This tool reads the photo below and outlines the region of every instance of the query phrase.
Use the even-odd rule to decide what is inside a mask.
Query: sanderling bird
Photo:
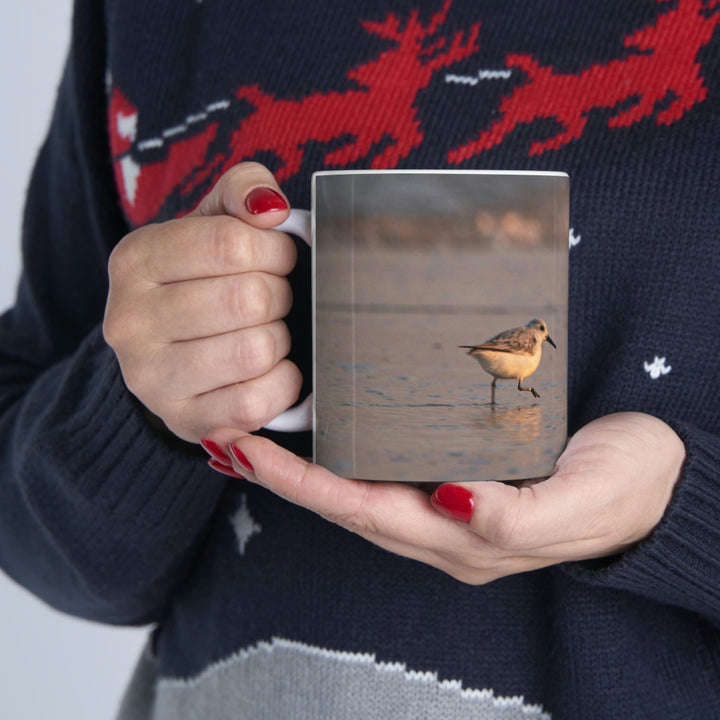
[[[549,337],[546,323],[539,319],[533,319],[524,326],[510,329],[500,333],[483,343],[471,346],[466,345],[458,346],[468,350],[468,354],[477,360],[484,370],[494,377],[491,386],[491,404],[495,404],[495,389],[497,379],[518,379],[518,391],[529,391],[536,398],[540,397],[534,387],[523,387],[521,382],[536,370],[541,360],[543,341],[548,341],[555,349],[557,344]]]

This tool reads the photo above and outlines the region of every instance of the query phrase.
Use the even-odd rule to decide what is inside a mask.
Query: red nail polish
[[[233,478],[241,480],[245,480],[246,478],[233,470],[233,469],[222,464],[216,460],[212,459],[208,459],[208,465],[214,470],[220,473]]]
[[[238,464],[245,470],[250,473],[254,473],[254,469],[252,465],[248,459],[242,451],[236,446],[232,444],[228,444],[228,448],[230,452],[235,459]]]
[[[227,467],[231,467],[232,463],[231,459],[223,450],[219,444],[207,439],[201,439],[200,444],[211,457],[218,462]]]
[[[436,489],[431,498],[432,505],[442,514],[448,517],[462,522],[469,523],[472,517],[475,504],[473,495],[470,491],[462,487],[451,484],[445,484]]]
[[[251,214],[256,215],[272,211],[284,210],[288,208],[288,204],[282,195],[272,188],[261,186],[255,188],[248,193],[245,200],[245,204],[247,209]]]

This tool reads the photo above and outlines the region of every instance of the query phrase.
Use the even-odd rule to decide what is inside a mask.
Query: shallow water
[[[495,405],[490,404],[492,379],[459,345],[484,339],[471,329],[490,325],[487,314],[416,313],[406,309],[402,312],[374,311],[318,311],[318,325],[325,340],[319,341],[317,354],[316,407],[317,430],[316,461],[339,474],[364,479],[437,482],[538,477],[549,474],[566,441],[566,400],[564,352],[545,345],[539,369],[523,383],[525,387],[534,386],[541,397],[517,390],[516,380],[497,381]],[[501,319],[510,327],[528,321],[508,313]]]

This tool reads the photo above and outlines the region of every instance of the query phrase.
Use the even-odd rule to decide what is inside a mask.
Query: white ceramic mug
[[[299,404],[287,410],[265,426],[266,429],[281,432],[295,432],[313,430],[313,397],[312,392]],[[311,212],[307,210],[297,209],[292,209],[289,218],[276,229],[301,238],[310,244],[312,239]]]
[[[313,430],[314,461],[339,474],[363,479],[432,482],[539,477],[549,474],[566,441],[566,412],[569,179],[564,173],[396,170],[319,172],[312,179],[312,211],[294,210],[279,229],[301,237],[311,245],[313,282],[313,394],[266,426],[281,431]],[[540,341],[542,356],[528,359],[528,348],[504,346],[492,354],[481,347],[501,332],[526,327],[516,337]],[[515,377],[531,368],[528,377]]]

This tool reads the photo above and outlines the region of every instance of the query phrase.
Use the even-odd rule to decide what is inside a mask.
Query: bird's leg
[[[517,386],[519,391],[527,391],[532,393],[535,398],[539,398],[540,396],[536,391],[534,387],[528,387],[530,388],[522,387],[522,379],[519,379],[518,382],[518,386]]]
[[[496,378],[493,378],[493,380],[491,384],[491,405],[495,405],[496,404],[495,400]]]

